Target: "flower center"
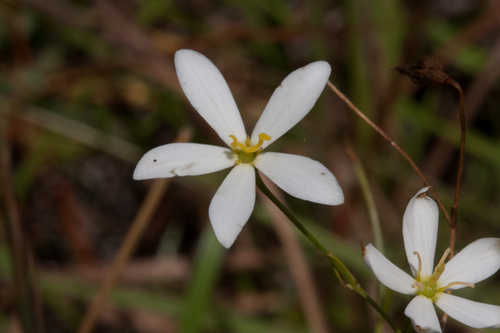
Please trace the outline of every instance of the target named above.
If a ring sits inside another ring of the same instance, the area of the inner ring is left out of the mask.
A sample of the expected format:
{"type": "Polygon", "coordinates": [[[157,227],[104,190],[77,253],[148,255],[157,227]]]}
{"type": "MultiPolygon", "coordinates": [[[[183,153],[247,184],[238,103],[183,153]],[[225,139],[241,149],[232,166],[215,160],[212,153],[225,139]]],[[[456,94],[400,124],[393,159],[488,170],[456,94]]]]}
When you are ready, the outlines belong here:
{"type": "Polygon", "coordinates": [[[265,140],[266,141],[271,140],[271,137],[265,133],[260,133],[258,136],[259,140],[257,144],[253,145],[248,137],[244,143],[238,141],[235,135],[228,135],[234,141],[230,144],[233,151],[238,157],[237,164],[246,163],[252,163],[263,148],[261,148],[265,140]]]}
{"type": "Polygon", "coordinates": [[[456,282],[452,282],[444,286],[439,286],[438,281],[444,270],[445,266],[445,262],[450,252],[449,248],[445,250],[439,262],[436,266],[432,275],[428,276],[422,276],[422,259],[419,253],[415,251],[413,254],[417,256],[418,260],[418,270],[416,276],[416,281],[414,287],[418,288],[417,289],[417,294],[424,296],[430,299],[434,302],[436,301],[438,295],[443,292],[455,285],[464,285],[469,287],[474,288],[474,283],[461,282],[457,281],[456,282]]]}

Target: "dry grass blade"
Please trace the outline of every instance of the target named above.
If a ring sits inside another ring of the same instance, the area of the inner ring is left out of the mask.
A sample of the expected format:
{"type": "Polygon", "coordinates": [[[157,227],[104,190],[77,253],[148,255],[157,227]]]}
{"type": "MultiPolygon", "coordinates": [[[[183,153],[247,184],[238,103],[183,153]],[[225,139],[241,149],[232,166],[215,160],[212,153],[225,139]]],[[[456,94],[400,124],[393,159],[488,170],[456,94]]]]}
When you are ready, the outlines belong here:
{"type": "MultiPolygon", "coordinates": [[[[288,222],[286,217],[267,197],[263,196],[265,208],[270,212],[272,222],[277,234],[283,245],[283,250],[293,278],[297,287],[300,300],[311,331],[315,333],[326,333],[329,331],[327,325],[320,303],[317,290],[306,259],[299,242],[292,227],[288,222]]],[[[284,201],[282,197],[275,191],[276,187],[269,182],[264,180],[266,184],[275,194],[280,200],[284,201]]]]}
{"type": "MultiPolygon", "coordinates": [[[[15,117],[34,125],[71,139],[86,146],[108,153],[130,163],[135,163],[140,155],[140,151],[137,146],[115,136],[105,133],[83,123],[61,116],[38,107],[29,107],[26,111],[11,113],[7,111],[0,110],[0,117],[15,117]]],[[[0,103],[7,105],[7,100],[0,97],[0,103]]]]}
{"type": "Polygon", "coordinates": [[[461,191],[464,160],[466,139],[466,121],[464,95],[461,85],[444,71],[441,64],[432,60],[428,60],[406,68],[397,68],[401,73],[411,78],[416,84],[425,85],[429,84],[436,85],[442,85],[451,87],[457,91],[459,95],[459,111],[460,133],[459,158],[458,164],[454,199],[453,204],[450,210],[450,242],[451,258],[454,253],[456,233],[457,216],[458,206],[461,191]]]}
{"type": "Polygon", "coordinates": [[[33,331],[40,332],[44,332],[44,325],[41,295],[39,288],[35,263],[29,244],[25,236],[21,222],[21,215],[18,203],[15,196],[12,180],[11,167],[10,148],[8,144],[6,132],[7,128],[6,120],[0,118],[0,197],[3,202],[6,214],[6,218],[2,220],[5,227],[5,234],[7,235],[12,253],[13,278],[15,287],[16,302],[18,314],[24,331],[29,332],[33,331]]]}
{"type": "MultiPolygon", "coordinates": [[[[92,331],[99,314],[108,297],[110,292],[117,281],[144,230],[148,224],[169,184],[169,179],[159,179],[154,181],[125,238],[114,261],[99,290],[93,299],[90,305],[79,329],[78,333],[88,333],[92,331]]],[[[191,133],[189,129],[184,129],[179,132],[176,142],[183,142],[188,141],[191,137],[191,133]]]]}

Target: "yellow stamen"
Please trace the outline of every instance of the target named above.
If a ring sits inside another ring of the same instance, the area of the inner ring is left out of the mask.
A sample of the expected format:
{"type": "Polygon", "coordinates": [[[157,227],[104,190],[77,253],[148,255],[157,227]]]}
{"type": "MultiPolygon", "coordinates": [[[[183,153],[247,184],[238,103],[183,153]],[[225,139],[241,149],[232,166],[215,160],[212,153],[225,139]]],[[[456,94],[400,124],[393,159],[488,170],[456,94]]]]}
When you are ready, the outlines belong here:
{"type": "Polygon", "coordinates": [[[438,282],[440,277],[443,273],[445,268],[445,262],[451,252],[449,248],[446,249],[435,268],[433,273],[429,276],[422,276],[422,259],[419,253],[415,251],[413,254],[417,256],[418,260],[418,271],[416,275],[416,282],[411,286],[417,289],[417,294],[424,296],[430,299],[434,302],[436,301],[439,294],[447,290],[456,285],[461,285],[474,288],[474,283],[462,282],[458,281],[449,283],[446,286],[440,287],[438,282]]]}
{"type": "Polygon", "coordinates": [[[423,285],[422,282],[421,282],[418,280],[416,280],[415,283],[412,284],[412,287],[416,288],[420,290],[423,289],[423,285]]]}
{"type": "Polygon", "coordinates": [[[245,164],[251,164],[255,159],[262,149],[262,146],[265,141],[271,140],[271,137],[265,133],[260,133],[258,136],[258,144],[253,145],[249,138],[245,139],[244,143],[238,141],[235,135],[228,135],[233,141],[231,144],[231,148],[238,158],[236,162],[238,164],[244,163],[245,164]]]}
{"type": "Polygon", "coordinates": [[[262,146],[265,140],[266,141],[271,140],[271,137],[265,133],[260,133],[258,136],[259,140],[257,144],[253,146],[249,138],[246,139],[244,143],[239,142],[235,135],[229,135],[229,136],[233,141],[230,146],[234,149],[232,150],[240,151],[246,153],[252,153],[260,151],[262,146]]]}
{"type": "Polygon", "coordinates": [[[444,266],[444,263],[447,258],[451,252],[450,248],[447,248],[443,254],[441,258],[436,266],[435,272],[438,268],[439,267],[444,266]]]}
{"type": "Polygon", "coordinates": [[[473,283],[463,282],[455,281],[457,282],[452,282],[445,286],[438,289],[437,292],[442,292],[446,290],[451,288],[452,286],[459,285],[463,285],[467,287],[474,288],[475,286],[475,284],[473,283]]]}
{"type": "Polygon", "coordinates": [[[417,256],[418,262],[418,269],[416,279],[417,277],[417,281],[420,281],[421,277],[422,267],[422,259],[420,255],[417,251],[414,251],[413,254],[417,256]]]}
{"type": "Polygon", "coordinates": [[[448,247],[443,254],[441,258],[435,268],[431,278],[435,281],[438,281],[439,278],[442,274],[444,270],[445,266],[445,262],[451,251],[448,247]]]}

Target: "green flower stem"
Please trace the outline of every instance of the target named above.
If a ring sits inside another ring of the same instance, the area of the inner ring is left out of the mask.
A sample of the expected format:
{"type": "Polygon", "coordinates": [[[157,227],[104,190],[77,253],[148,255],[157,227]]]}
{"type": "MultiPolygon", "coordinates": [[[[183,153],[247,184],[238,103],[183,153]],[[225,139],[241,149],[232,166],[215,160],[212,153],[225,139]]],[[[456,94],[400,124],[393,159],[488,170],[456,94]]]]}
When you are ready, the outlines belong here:
{"type": "Polygon", "coordinates": [[[377,209],[374,198],[369,181],[364,168],[360,160],[352,148],[348,146],[346,149],[347,154],[351,159],[353,163],[355,173],[359,181],[363,196],[368,210],[369,216],[371,223],[375,246],[376,246],[378,250],[384,253],[384,244],[380,221],[377,209]]]}
{"type": "MultiPolygon", "coordinates": [[[[364,196],[370,219],[374,238],[375,246],[384,254],[384,244],[379,217],[374,198],[367,176],[361,161],[351,147],[347,145],[346,150],[347,155],[349,156],[353,163],[355,173],[359,181],[362,192],[364,196]]],[[[385,287],[381,284],[379,284],[378,302],[383,302],[385,294],[385,287]]],[[[380,319],[376,325],[375,332],[381,332],[383,323],[380,319]]]]}
{"type": "Polygon", "coordinates": [[[376,310],[379,314],[391,327],[397,333],[401,332],[392,321],[391,319],[377,303],[376,301],[372,299],[358,282],[354,275],[352,273],[340,259],[324,247],[319,241],[299,220],[283,203],[276,198],[263,182],[258,172],[256,179],[258,188],[280,209],[295,226],[311,243],[314,247],[327,257],[335,272],[337,277],[342,285],[353,291],[361,297],[376,310]]]}

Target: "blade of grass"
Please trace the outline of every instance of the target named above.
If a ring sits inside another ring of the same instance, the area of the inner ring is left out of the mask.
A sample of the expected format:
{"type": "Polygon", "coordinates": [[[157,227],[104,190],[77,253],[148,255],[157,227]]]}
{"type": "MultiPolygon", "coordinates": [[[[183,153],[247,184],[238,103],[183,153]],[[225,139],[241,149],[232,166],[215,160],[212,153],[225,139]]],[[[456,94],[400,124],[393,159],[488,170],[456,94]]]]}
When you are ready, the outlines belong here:
{"type": "Polygon", "coordinates": [[[5,111],[5,105],[8,105],[8,99],[0,95],[0,117],[15,117],[34,125],[50,131],[92,148],[103,151],[130,163],[135,163],[140,155],[140,148],[118,137],[106,133],[80,122],[61,116],[38,107],[31,106],[25,111],[19,111],[14,114],[10,114],[5,111]]]}
{"type": "MultiPolygon", "coordinates": [[[[110,294],[111,305],[125,311],[143,310],[156,314],[166,314],[174,318],[181,317],[187,304],[185,298],[170,294],[166,292],[155,290],[150,290],[133,287],[129,287],[117,286],[110,294]]],[[[98,290],[98,285],[80,278],[62,275],[57,273],[42,273],[41,285],[46,297],[63,299],[68,298],[73,298],[85,301],[89,301],[94,297],[98,290]]],[[[220,312],[224,313],[230,331],[234,332],[249,333],[265,332],[282,333],[304,333],[308,331],[299,325],[289,325],[279,322],[240,315],[231,308],[215,303],[211,307],[220,312]]],[[[204,320],[208,328],[212,328],[216,326],[213,311],[208,311],[204,320]]],[[[0,278],[7,276],[5,271],[0,270],[0,278]]]]}
{"type": "MultiPolygon", "coordinates": [[[[106,301],[110,292],[117,281],[142,235],[143,231],[148,225],[162,197],[166,190],[169,183],[169,178],[155,180],[149,191],[130,228],[110,268],[109,274],[105,278],[98,293],[90,305],[79,329],[79,333],[91,333],[103,305],[106,301]]],[[[191,134],[190,129],[184,129],[179,131],[176,142],[184,142],[190,140],[191,134]]]]}
{"type": "MultiPolygon", "coordinates": [[[[44,322],[42,306],[42,300],[40,299],[39,284],[37,280],[37,270],[30,246],[25,235],[22,224],[20,207],[14,192],[14,185],[12,180],[11,165],[11,150],[7,135],[7,131],[9,125],[5,119],[0,118],[0,207],[5,210],[5,217],[1,219],[2,224],[9,246],[10,250],[12,269],[12,278],[14,285],[17,315],[19,316],[23,330],[26,332],[44,332],[44,322]]],[[[17,106],[13,103],[7,107],[5,113],[15,112],[17,106]]]]}
{"type": "MultiPolygon", "coordinates": [[[[370,273],[360,254],[360,249],[358,244],[352,244],[337,236],[328,231],[328,230],[309,219],[303,216],[298,216],[303,223],[318,239],[328,250],[335,254],[351,268],[362,276],[370,276],[370,273]]],[[[304,244],[310,244],[304,238],[303,240],[304,244]]]]}
{"type": "Polygon", "coordinates": [[[379,217],[375,202],[366,173],[361,162],[353,150],[349,147],[347,147],[346,150],[354,165],[355,173],[359,181],[360,185],[365,201],[368,211],[373,233],[375,246],[383,253],[384,251],[384,244],[379,217]]]}
{"type": "MultiPolygon", "coordinates": [[[[285,215],[266,197],[262,196],[265,206],[271,217],[276,233],[282,244],[284,254],[297,289],[297,293],[303,310],[311,331],[315,333],[325,333],[329,331],[322,306],[318,296],[318,292],[311,271],[310,266],[306,259],[301,246],[292,225],[289,224],[285,215]]],[[[277,190],[276,186],[268,180],[264,179],[268,186],[275,194],[279,199],[286,203],[284,198],[277,190]]]]}
{"type": "Polygon", "coordinates": [[[390,325],[394,332],[398,333],[400,331],[387,313],[380,307],[378,303],[373,300],[359,283],[354,275],[345,264],[342,260],[341,260],[333,253],[328,250],[319,240],[297,217],[294,213],[290,210],[277,198],[276,198],[263,182],[258,172],[256,177],[257,186],[261,192],[269,198],[283,213],[297,229],[310,243],[314,248],[325,256],[328,260],[334,273],[342,286],[354,292],[364,300],[368,304],[390,325]]]}
{"type": "MultiPolygon", "coordinates": [[[[365,31],[369,25],[367,21],[368,17],[366,5],[369,2],[357,0],[346,1],[346,16],[350,25],[348,42],[349,64],[349,76],[348,80],[349,88],[353,95],[353,99],[367,114],[371,115],[373,104],[372,88],[370,84],[372,81],[369,75],[370,71],[368,67],[366,56],[368,53],[366,49],[365,31]]],[[[358,143],[360,147],[368,147],[369,138],[373,135],[363,124],[360,120],[356,127],[358,143]]]]}
{"type": "MultiPolygon", "coordinates": [[[[424,129],[433,133],[441,138],[458,147],[460,143],[459,139],[460,135],[459,130],[454,124],[446,120],[444,120],[430,113],[423,113],[415,112],[407,108],[401,108],[400,115],[403,119],[417,124],[424,129]]],[[[497,167],[500,167],[500,142],[495,142],[480,134],[472,130],[469,130],[466,145],[466,149],[468,153],[497,167]]]]}
{"type": "Polygon", "coordinates": [[[182,332],[187,333],[193,333],[203,331],[204,322],[211,311],[212,296],[221,267],[223,258],[225,252],[223,248],[216,239],[210,227],[211,226],[207,226],[203,233],[197,250],[193,275],[189,285],[186,298],[181,317],[181,322],[182,332]]]}
{"type": "MultiPolygon", "coordinates": [[[[346,153],[351,159],[354,165],[354,170],[357,177],[358,178],[368,211],[372,229],[372,233],[374,237],[375,246],[384,254],[384,244],[380,221],[377,209],[370,185],[366,173],[360,160],[352,148],[348,146],[346,148],[346,153]]],[[[378,302],[383,304],[385,293],[385,288],[382,284],[378,284],[378,302]]],[[[377,321],[375,328],[375,332],[382,332],[384,322],[379,318],[377,321]]],[[[384,310],[387,310],[386,306],[384,310]]]]}

